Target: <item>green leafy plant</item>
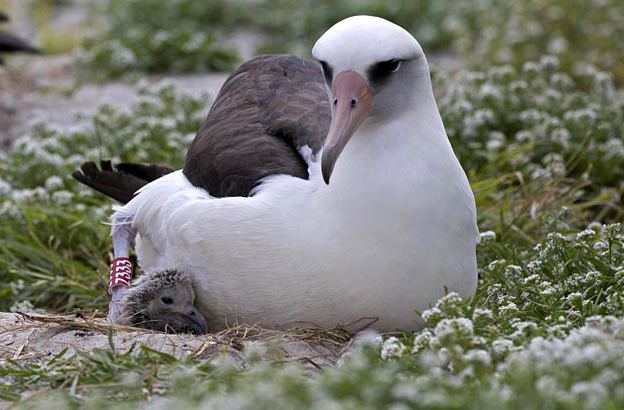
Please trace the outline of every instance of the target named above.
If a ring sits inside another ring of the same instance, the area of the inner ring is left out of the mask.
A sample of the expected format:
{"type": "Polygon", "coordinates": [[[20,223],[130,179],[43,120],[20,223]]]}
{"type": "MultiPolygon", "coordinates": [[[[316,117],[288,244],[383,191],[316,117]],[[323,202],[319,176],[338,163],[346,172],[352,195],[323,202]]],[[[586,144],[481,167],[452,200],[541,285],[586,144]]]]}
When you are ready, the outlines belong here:
{"type": "Polygon", "coordinates": [[[205,72],[211,70],[225,71],[232,68],[238,60],[237,53],[232,49],[222,44],[223,39],[215,29],[216,23],[223,24],[228,18],[223,12],[228,9],[225,1],[219,0],[204,2],[181,0],[163,2],[156,0],[138,0],[126,1],[110,0],[103,9],[104,14],[110,16],[107,29],[89,37],[85,41],[83,50],[78,54],[78,60],[84,66],[90,68],[88,75],[101,78],[116,77],[132,72],[205,72]]]}
{"type": "Polygon", "coordinates": [[[0,309],[23,308],[22,301],[33,306],[70,312],[74,308],[102,308],[106,301],[105,288],[108,278],[109,229],[106,224],[111,201],[72,180],[71,174],[83,162],[89,160],[111,159],[115,161],[150,162],[181,166],[188,146],[205,115],[207,96],[197,97],[178,96],[171,85],[163,84],[154,89],[143,88],[141,97],[130,112],[118,111],[106,105],[87,123],[71,131],[37,127],[33,134],[16,141],[10,153],[0,153],[0,269],[5,280],[0,285],[0,309]]]}
{"type": "Polygon", "coordinates": [[[471,301],[462,300],[456,293],[449,293],[428,310],[420,313],[427,323],[423,331],[384,338],[374,333],[360,334],[338,368],[325,370],[311,378],[299,367],[291,365],[269,365],[248,350],[249,367],[243,371],[218,360],[180,359],[143,347],[124,352],[98,350],[66,357],[65,351],[45,362],[33,364],[8,360],[0,369],[10,382],[4,389],[4,397],[14,399],[34,385],[40,388],[62,389],[53,396],[59,406],[84,405],[109,408],[125,404],[133,407],[149,399],[147,406],[179,405],[185,408],[225,408],[236,402],[240,408],[322,408],[333,407],[384,408],[392,406],[414,408],[509,408],[550,406],[565,409],[616,408],[624,404],[624,361],[620,352],[624,347],[624,302],[624,228],[617,224],[569,236],[551,234],[533,249],[509,249],[490,234],[484,234],[480,249],[481,257],[492,262],[482,265],[477,296],[471,301]]]}
{"type": "Polygon", "coordinates": [[[461,53],[467,60],[480,65],[484,63],[495,64],[508,63],[520,68],[526,61],[536,60],[545,54],[559,56],[564,72],[572,73],[578,65],[592,64],[611,73],[620,85],[624,79],[624,46],[618,39],[624,35],[624,4],[616,0],[595,1],[571,0],[532,0],[520,2],[504,2],[493,0],[470,1],[470,13],[456,19],[456,44],[461,53]]]}
{"type": "Polygon", "coordinates": [[[166,72],[221,70],[229,69],[236,60],[235,53],[223,45],[224,38],[241,31],[256,33],[262,38],[258,52],[290,52],[306,57],[316,39],[333,24],[349,16],[365,14],[379,16],[395,22],[414,34],[427,52],[458,53],[466,64],[475,67],[507,63],[519,69],[526,61],[537,60],[544,54],[557,55],[563,72],[572,73],[581,65],[590,63],[611,73],[618,84],[624,82],[624,47],[619,40],[624,34],[624,5],[618,0],[591,2],[579,0],[533,0],[522,2],[504,2],[493,0],[422,0],[412,1],[348,0],[340,2],[325,0],[294,1],[210,0],[200,2],[191,0],[160,1],[156,0],[108,0],[100,14],[108,16],[108,28],[87,40],[79,61],[103,77],[119,76],[129,71],[166,72]]]}
{"type": "Polygon", "coordinates": [[[554,228],[579,227],[592,221],[620,221],[623,209],[621,205],[624,149],[624,94],[616,89],[609,75],[588,65],[574,76],[561,72],[558,58],[546,55],[537,62],[526,62],[520,70],[508,65],[492,67],[485,71],[463,71],[452,75],[441,73],[436,76],[436,90],[440,90],[439,105],[447,131],[462,164],[471,177],[479,205],[482,227],[496,229],[505,235],[510,227],[516,230],[516,237],[523,236],[534,242],[533,232],[543,234],[554,228]]]}

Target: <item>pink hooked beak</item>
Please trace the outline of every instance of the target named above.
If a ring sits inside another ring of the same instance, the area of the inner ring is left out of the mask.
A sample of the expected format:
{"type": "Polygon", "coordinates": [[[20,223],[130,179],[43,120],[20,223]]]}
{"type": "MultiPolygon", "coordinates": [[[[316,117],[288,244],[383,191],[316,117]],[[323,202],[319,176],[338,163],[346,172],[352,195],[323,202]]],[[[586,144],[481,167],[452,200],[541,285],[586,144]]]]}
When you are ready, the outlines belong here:
{"type": "Polygon", "coordinates": [[[334,96],[331,125],[323,149],[321,165],[324,180],[328,185],[336,161],[349,140],[358,128],[371,112],[373,100],[373,95],[365,79],[358,73],[354,71],[343,71],[334,78],[332,90],[334,96]]]}

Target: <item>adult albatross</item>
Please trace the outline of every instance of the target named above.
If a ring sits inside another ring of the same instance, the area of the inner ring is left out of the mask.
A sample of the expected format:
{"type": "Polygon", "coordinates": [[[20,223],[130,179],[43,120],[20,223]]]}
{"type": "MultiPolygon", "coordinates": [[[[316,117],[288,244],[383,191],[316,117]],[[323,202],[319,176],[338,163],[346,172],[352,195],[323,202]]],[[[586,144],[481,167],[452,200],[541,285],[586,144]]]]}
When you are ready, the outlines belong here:
{"type": "Polygon", "coordinates": [[[275,328],[303,325],[361,327],[361,318],[377,318],[372,327],[381,331],[419,328],[421,321],[415,311],[426,309],[449,290],[468,298],[474,294],[477,279],[476,256],[477,229],[474,197],[466,177],[449,143],[433,94],[427,61],[420,45],[405,29],[378,17],[355,16],[335,24],[316,43],[311,53],[321,65],[290,56],[260,56],[240,66],[225,83],[188,152],[183,171],[127,165],[100,171],[91,164],[75,176],[92,187],[128,203],[114,212],[113,240],[125,242],[115,248],[116,256],[127,253],[126,245],[137,232],[136,252],[144,272],[175,270],[191,275],[198,310],[207,318],[212,331],[234,322],[255,323],[275,328]],[[134,190],[152,180],[134,195],[134,190]]]}

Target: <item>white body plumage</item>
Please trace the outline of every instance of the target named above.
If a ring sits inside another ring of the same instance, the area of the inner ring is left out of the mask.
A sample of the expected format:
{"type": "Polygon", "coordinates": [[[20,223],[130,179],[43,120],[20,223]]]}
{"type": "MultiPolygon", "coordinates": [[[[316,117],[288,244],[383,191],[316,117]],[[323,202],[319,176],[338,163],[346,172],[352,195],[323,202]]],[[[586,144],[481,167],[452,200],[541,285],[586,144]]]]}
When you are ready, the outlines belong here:
{"type": "Polygon", "coordinates": [[[282,328],[300,321],[327,327],[339,324],[346,325],[364,317],[378,317],[375,328],[386,331],[420,326],[415,310],[425,310],[447,291],[456,291],[465,298],[473,295],[477,281],[475,249],[478,234],[474,199],[466,178],[439,123],[424,127],[422,122],[417,127],[399,119],[381,129],[363,126],[345,149],[328,186],[323,183],[318,162],[310,163],[310,180],[281,175],[267,178],[253,197],[212,198],[206,191],[192,186],[180,170],[149,184],[119,212],[134,217],[134,227],[138,230],[137,251],[142,268],[148,272],[175,268],[192,274],[199,309],[213,326],[240,321],[282,328]],[[414,130],[422,131],[426,135],[414,136],[414,130]]]}

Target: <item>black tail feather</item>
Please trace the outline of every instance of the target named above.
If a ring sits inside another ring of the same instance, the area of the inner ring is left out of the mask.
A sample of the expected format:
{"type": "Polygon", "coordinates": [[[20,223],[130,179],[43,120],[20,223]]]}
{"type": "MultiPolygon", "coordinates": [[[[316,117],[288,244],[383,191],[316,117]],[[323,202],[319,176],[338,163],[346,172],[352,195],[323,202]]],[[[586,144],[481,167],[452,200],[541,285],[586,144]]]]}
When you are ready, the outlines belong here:
{"type": "Polygon", "coordinates": [[[86,162],[81,165],[80,170],[73,171],[72,175],[75,179],[99,192],[125,204],[133,198],[136,191],[150,182],[160,177],[173,171],[173,169],[158,165],[125,163],[114,166],[110,161],[100,161],[100,168],[93,162],[86,162]]]}

